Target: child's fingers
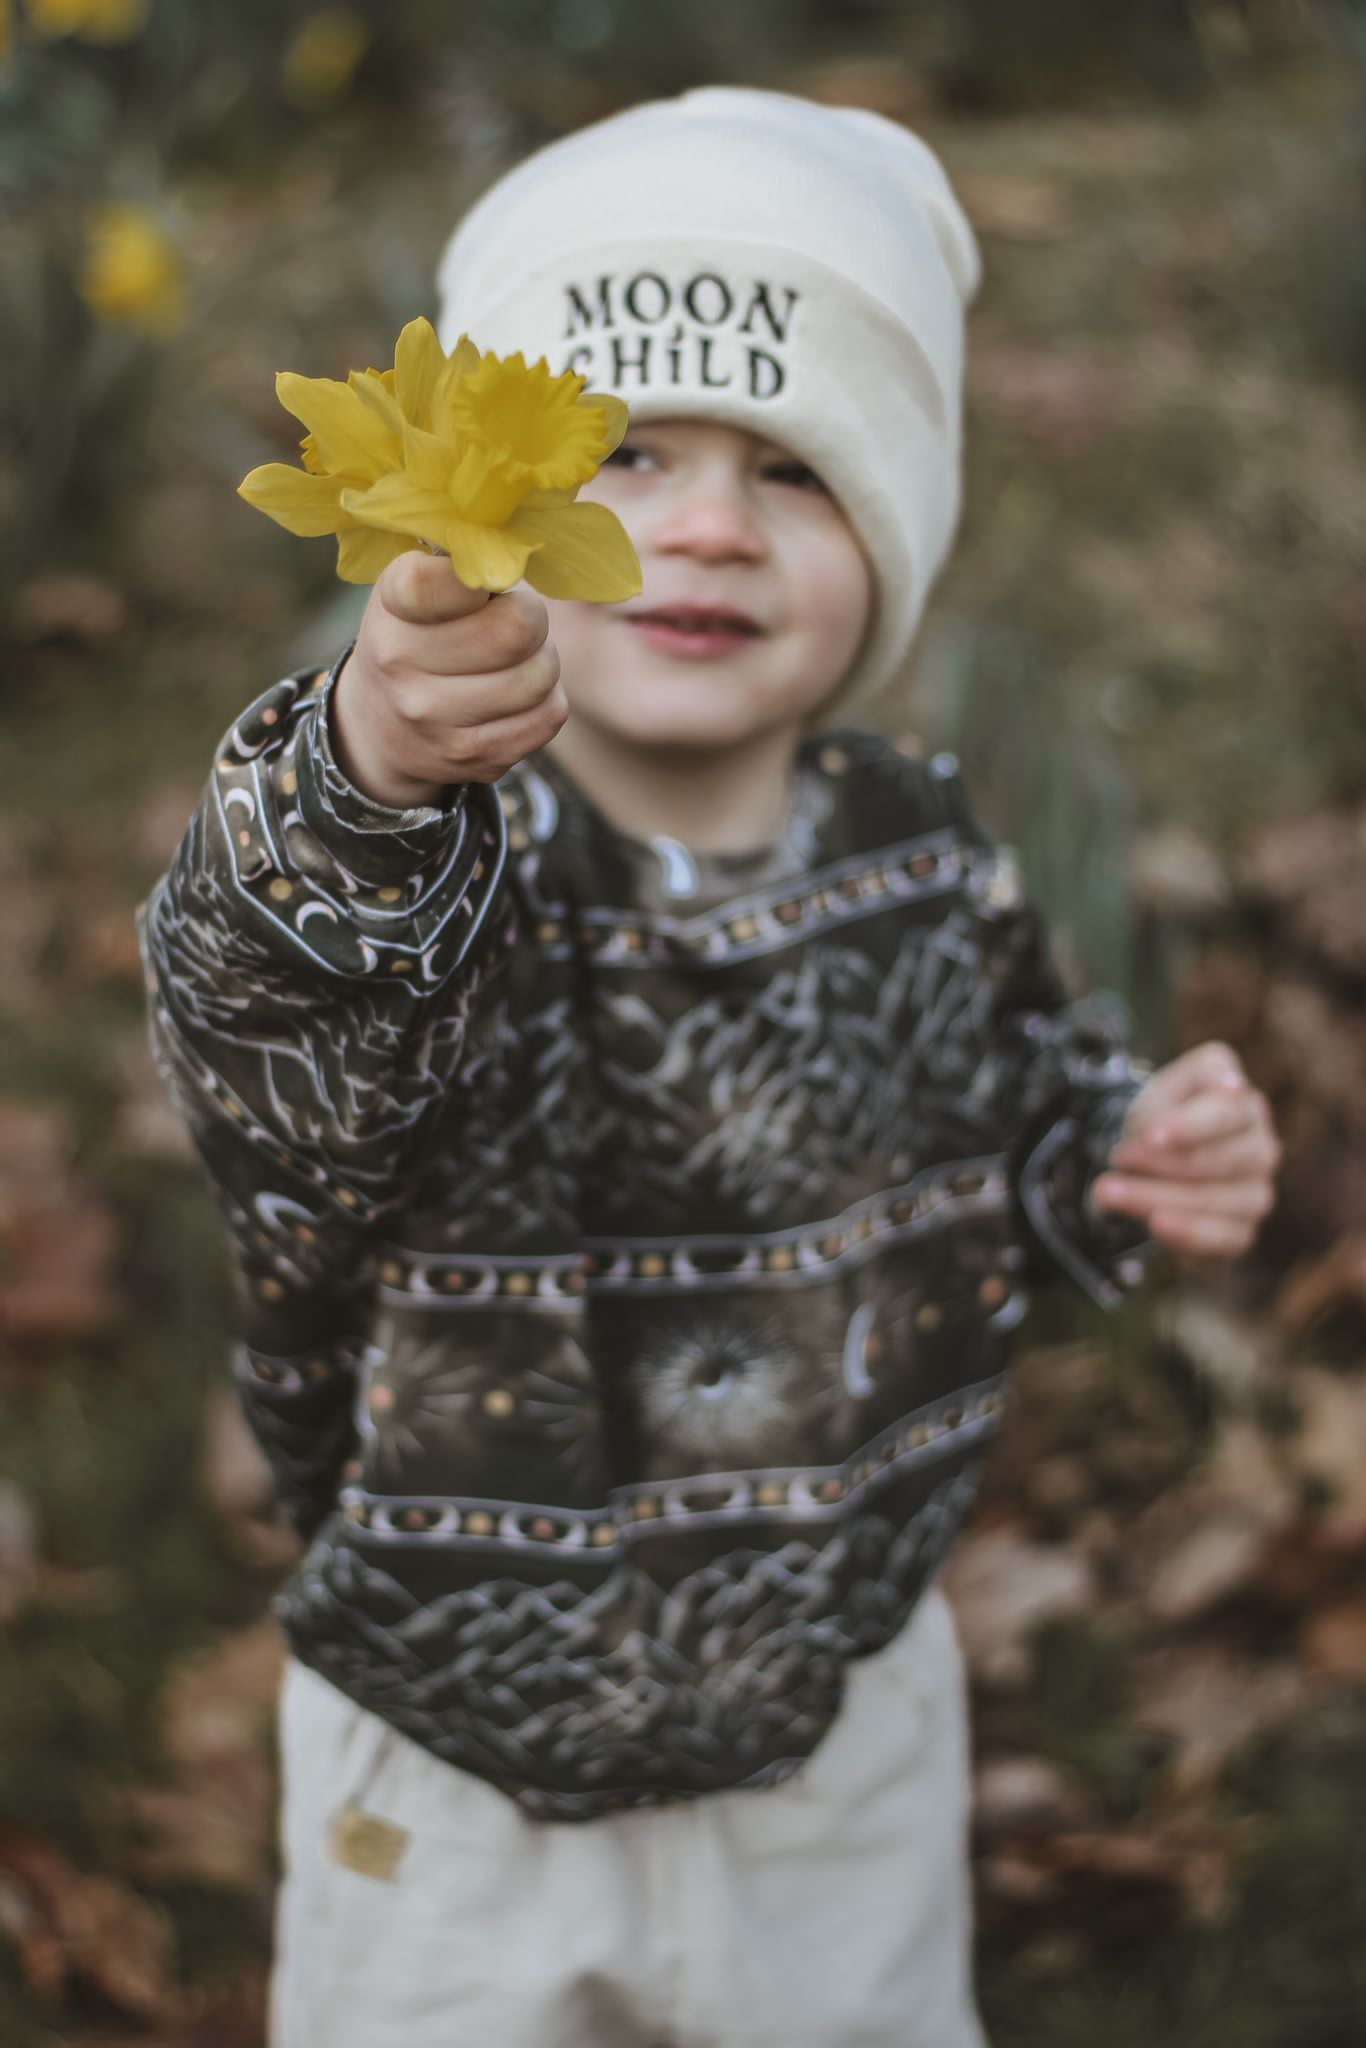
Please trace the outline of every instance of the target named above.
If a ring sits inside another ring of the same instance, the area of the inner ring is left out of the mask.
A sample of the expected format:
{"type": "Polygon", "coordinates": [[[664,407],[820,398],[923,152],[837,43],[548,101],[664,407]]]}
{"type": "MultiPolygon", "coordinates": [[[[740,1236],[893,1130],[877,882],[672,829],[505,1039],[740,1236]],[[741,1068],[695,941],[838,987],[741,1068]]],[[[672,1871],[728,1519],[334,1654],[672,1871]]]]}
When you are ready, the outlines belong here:
{"type": "Polygon", "coordinates": [[[1256,1235],[1256,1223],[1221,1217],[1196,1215],[1158,1210],[1150,1220],[1150,1233],[1171,1250],[1209,1257],[1236,1257],[1248,1249],[1256,1235]]]}
{"type": "Polygon", "coordinates": [[[1093,1192],[1096,1202],[1106,1210],[1151,1220],[1159,1213],[1193,1216],[1210,1215],[1258,1222],[1271,1208],[1272,1192],[1268,1181],[1261,1176],[1241,1177],[1224,1182],[1200,1184],[1106,1172],[1095,1182],[1093,1192]]]}
{"type": "Polygon", "coordinates": [[[461,734],[461,745],[449,752],[448,780],[494,782],[514,763],[527,758],[550,743],[567,721],[569,708],[563,691],[557,684],[547,698],[531,709],[461,734]]]}
{"type": "Polygon", "coordinates": [[[1246,1083],[1235,1093],[1224,1089],[1189,1098],[1147,1129],[1127,1127],[1112,1155],[1112,1163],[1121,1168],[1159,1176],[1169,1172],[1191,1177],[1224,1176],[1222,1148],[1248,1147],[1237,1163],[1264,1173],[1274,1173],[1282,1156],[1266,1097],[1246,1083]]]}
{"type": "Polygon", "coordinates": [[[1162,1165],[1168,1155],[1188,1154],[1214,1143],[1241,1140],[1252,1136],[1261,1126],[1256,1107],[1257,1099],[1249,1089],[1241,1095],[1205,1094],[1186,1100],[1145,1128],[1125,1130],[1115,1152],[1124,1149],[1133,1154],[1141,1153],[1149,1165],[1162,1165]]]}
{"type": "MultiPolygon", "coordinates": [[[[416,564],[415,575],[426,593],[412,609],[420,611],[428,596],[432,601],[426,617],[415,619],[393,609],[395,603],[407,604],[412,594],[401,587],[391,600],[381,579],[374,596],[381,609],[369,642],[372,659],[387,685],[466,683],[485,679],[509,689],[549,646],[549,613],[543,601],[531,591],[515,590],[495,595],[469,591],[457,582],[451,602],[479,599],[474,610],[439,609],[449,601],[441,586],[426,591],[429,568],[443,566],[433,558],[403,557],[390,566],[397,573],[408,560],[416,564]]],[[[487,714],[466,710],[464,696],[447,706],[468,720],[487,714]]],[[[497,707],[504,711],[519,708],[511,697],[497,707]]]]}
{"type": "Polygon", "coordinates": [[[1171,1062],[1162,1072],[1172,1080],[1177,1100],[1213,1089],[1226,1089],[1236,1093],[1247,1087],[1248,1083],[1239,1057],[1231,1047],[1221,1041],[1207,1041],[1171,1062]]]}
{"type": "Polygon", "coordinates": [[[1208,1092],[1221,1091],[1235,1098],[1248,1088],[1238,1057],[1227,1045],[1211,1040],[1163,1066],[1150,1078],[1134,1101],[1129,1114],[1129,1134],[1137,1136],[1163,1124],[1184,1101],[1208,1092]]]}
{"type": "Polygon", "coordinates": [[[461,618],[489,604],[490,592],[470,589],[456,575],[448,557],[411,549],[391,562],[382,573],[377,586],[382,603],[393,616],[411,625],[430,625],[461,618]]]}
{"type": "Polygon", "coordinates": [[[1271,1203],[1270,1183],[1242,1181],[1197,1189],[1188,1185],[1105,1174],[1095,1183],[1094,1195],[1102,1208],[1143,1220],[1152,1236],[1171,1249],[1201,1256],[1235,1257],[1250,1246],[1271,1203]]]}
{"type": "Polygon", "coordinates": [[[1212,1141],[1236,1136],[1253,1128],[1253,1117],[1248,1093],[1234,1095],[1222,1092],[1189,1097],[1148,1129],[1145,1135],[1149,1143],[1172,1150],[1193,1148],[1212,1141]]]}
{"type": "Polygon", "coordinates": [[[415,726],[440,730],[454,726],[470,729],[533,710],[548,697],[558,681],[561,667],[555,644],[547,642],[526,657],[496,672],[473,671],[457,674],[416,671],[402,687],[401,700],[405,718],[415,726]]]}
{"type": "Polygon", "coordinates": [[[1109,1165],[1121,1171],[1156,1172],[1171,1179],[1194,1181],[1228,1180],[1244,1176],[1275,1174],[1281,1155],[1280,1145],[1268,1131],[1255,1127],[1239,1131],[1236,1135],[1188,1147],[1154,1147],[1141,1141],[1121,1142],[1111,1155],[1109,1165]]]}
{"type": "Polygon", "coordinates": [[[549,635],[549,613],[543,601],[531,591],[516,590],[497,594],[474,614],[464,614],[420,627],[398,629],[404,656],[412,668],[460,679],[477,675],[494,675],[517,668],[544,647],[549,635]]]}

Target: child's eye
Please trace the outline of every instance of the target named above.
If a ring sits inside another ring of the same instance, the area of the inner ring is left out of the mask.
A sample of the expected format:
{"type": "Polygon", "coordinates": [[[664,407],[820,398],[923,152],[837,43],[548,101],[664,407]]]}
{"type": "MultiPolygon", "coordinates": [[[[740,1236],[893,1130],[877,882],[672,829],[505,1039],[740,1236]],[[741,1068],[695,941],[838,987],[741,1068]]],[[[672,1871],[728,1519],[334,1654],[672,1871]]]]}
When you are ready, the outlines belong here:
{"type": "Polygon", "coordinates": [[[629,470],[634,470],[648,467],[653,460],[648,450],[637,443],[625,440],[605,458],[603,466],[611,466],[629,470]]]}
{"type": "Polygon", "coordinates": [[[827,494],[828,489],[823,480],[810,466],[796,459],[788,459],[771,463],[765,466],[763,473],[765,479],[787,486],[827,494]]]}

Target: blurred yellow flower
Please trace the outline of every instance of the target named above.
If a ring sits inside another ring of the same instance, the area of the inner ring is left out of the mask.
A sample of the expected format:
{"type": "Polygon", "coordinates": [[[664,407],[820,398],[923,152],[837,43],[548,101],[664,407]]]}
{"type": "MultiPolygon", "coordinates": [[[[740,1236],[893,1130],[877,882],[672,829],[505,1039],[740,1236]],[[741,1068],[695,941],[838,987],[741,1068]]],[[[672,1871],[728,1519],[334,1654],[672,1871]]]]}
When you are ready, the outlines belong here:
{"type": "Polygon", "coordinates": [[[111,203],[95,212],[87,222],[85,261],[79,284],[83,298],[97,318],[108,323],[132,325],[157,338],[165,337],[181,325],[184,315],[183,269],[179,253],[155,219],[145,210],[127,203],[111,203]]]}
{"type": "Polygon", "coordinates": [[[147,0],[26,0],[26,12],[34,28],[45,37],[54,38],[75,35],[91,41],[112,44],[131,39],[139,33],[147,20],[147,0]]]}
{"type": "Polygon", "coordinates": [[[352,8],[339,6],[319,8],[302,21],[286,48],[282,68],[282,80],[286,96],[303,105],[321,105],[340,96],[349,84],[369,42],[369,30],[363,18],[352,8]]]}
{"type": "Polygon", "coordinates": [[[12,51],[14,42],[14,27],[13,10],[9,0],[0,0],[0,63],[6,62],[12,51]]]}
{"type": "Polygon", "coordinates": [[[393,370],[353,372],[345,383],[282,374],[276,381],[281,401],[306,426],[302,471],[280,464],[263,465],[242,481],[241,495],[294,533],[339,535],[338,573],[345,581],[368,582],[415,541],[447,552],[459,578],[473,588],[506,589],[523,577],[547,595],[615,602],[640,590],[639,563],[622,526],[606,508],[573,500],[625,433],[627,410],[615,396],[585,392],[581,376],[552,374],[543,360],[528,367],[521,356],[481,355],[467,337],[447,357],[427,320],[406,325],[398,339],[393,370]]]}

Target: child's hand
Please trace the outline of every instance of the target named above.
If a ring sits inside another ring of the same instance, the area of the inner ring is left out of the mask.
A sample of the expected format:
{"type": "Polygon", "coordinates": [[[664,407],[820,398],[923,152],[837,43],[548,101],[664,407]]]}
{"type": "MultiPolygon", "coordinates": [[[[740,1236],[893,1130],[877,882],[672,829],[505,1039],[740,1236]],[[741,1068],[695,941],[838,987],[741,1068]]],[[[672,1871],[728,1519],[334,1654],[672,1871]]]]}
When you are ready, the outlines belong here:
{"type": "Polygon", "coordinates": [[[337,680],[331,706],[333,747],[342,771],[374,801],[400,808],[435,802],[446,785],[470,781],[491,782],[553,738],[569,715],[544,602],[522,589],[493,596],[460,583],[447,557],[411,550],[387,565],[372,591],[354,647],[337,680]]]}
{"type": "Polygon", "coordinates": [[[1281,1156],[1266,1099],[1250,1085],[1236,1056],[1229,1047],[1211,1041],[1156,1071],[1133,1102],[1121,1137],[1093,1191],[1101,1208],[1144,1219],[1152,1235],[1175,1250],[1210,1256],[1236,1256],[1248,1248],[1273,1201],[1273,1177],[1281,1156]]]}

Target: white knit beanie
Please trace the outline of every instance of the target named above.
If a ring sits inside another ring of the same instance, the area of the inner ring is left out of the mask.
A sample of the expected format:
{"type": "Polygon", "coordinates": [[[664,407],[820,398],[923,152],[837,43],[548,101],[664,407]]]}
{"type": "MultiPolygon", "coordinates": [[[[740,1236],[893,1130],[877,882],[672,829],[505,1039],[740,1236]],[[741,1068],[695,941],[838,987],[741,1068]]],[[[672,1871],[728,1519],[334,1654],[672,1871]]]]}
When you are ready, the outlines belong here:
{"type": "Polygon", "coordinates": [[[874,567],[874,618],[854,666],[824,715],[865,706],[902,671],[931,583],[949,548],[959,508],[963,312],[980,276],[976,242],[937,158],[919,138],[876,114],[745,88],[711,88],[630,109],[541,150],[494,185],[457,228],[439,265],[439,333],[448,350],[463,331],[480,346],[582,372],[589,387],[619,392],[636,420],[698,418],[746,427],[785,446],[817,471],[843,508],[874,567]]]}

